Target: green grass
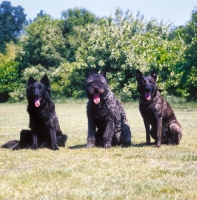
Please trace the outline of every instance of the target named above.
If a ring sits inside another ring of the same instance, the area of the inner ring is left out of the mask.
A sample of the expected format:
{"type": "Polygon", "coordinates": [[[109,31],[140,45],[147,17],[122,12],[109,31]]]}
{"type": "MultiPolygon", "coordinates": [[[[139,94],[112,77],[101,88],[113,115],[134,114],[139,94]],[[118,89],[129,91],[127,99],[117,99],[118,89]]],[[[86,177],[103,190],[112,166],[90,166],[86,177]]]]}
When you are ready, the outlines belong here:
{"type": "MultiPolygon", "coordinates": [[[[75,100],[59,104],[56,101],[56,110],[59,118],[61,129],[69,138],[66,147],[54,152],[48,149],[14,151],[7,149],[0,149],[1,154],[0,159],[0,199],[6,200],[31,199],[39,199],[43,200],[48,199],[54,200],[65,199],[135,199],[185,199],[197,199],[197,103],[175,102],[171,102],[176,115],[183,128],[183,137],[179,146],[172,146],[162,145],[159,149],[152,146],[144,146],[145,138],[145,132],[142,119],[138,109],[138,103],[134,102],[128,103],[123,105],[127,114],[132,133],[133,145],[128,148],[114,147],[110,149],[96,148],[89,149],[83,148],[86,142],[87,134],[86,100],[73,101],[75,100]]],[[[0,104],[0,144],[12,139],[19,139],[19,134],[22,129],[28,128],[29,121],[25,103],[20,103],[10,104],[0,104]]]]}

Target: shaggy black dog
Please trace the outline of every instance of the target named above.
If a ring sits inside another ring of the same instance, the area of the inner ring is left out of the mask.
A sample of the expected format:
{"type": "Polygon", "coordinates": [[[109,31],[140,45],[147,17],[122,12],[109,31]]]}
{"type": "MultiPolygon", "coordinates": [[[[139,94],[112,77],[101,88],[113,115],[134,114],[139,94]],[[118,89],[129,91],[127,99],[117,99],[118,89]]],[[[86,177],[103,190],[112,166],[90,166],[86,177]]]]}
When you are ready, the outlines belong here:
{"type": "Polygon", "coordinates": [[[124,109],[123,108],[115,96],[109,88],[106,78],[106,73],[103,69],[100,74],[95,74],[91,71],[87,72],[86,85],[86,90],[87,96],[89,100],[87,104],[88,129],[88,134],[86,147],[101,146],[109,149],[112,145],[120,145],[127,146],[131,144],[131,134],[129,125],[128,125],[124,109]]]}
{"type": "Polygon", "coordinates": [[[29,114],[30,119],[30,123],[29,125],[31,130],[22,130],[20,134],[20,141],[14,140],[8,142],[1,146],[3,148],[20,149],[25,148],[29,148],[36,149],[45,147],[49,148],[53,150],[58,150],[58,146],[64,147],[68,136],[62,134],[59,123],[57,115],[55,111],[55,106],[51,98],[50,93],[50,85],[48,77],[45,75],[40,82],[36,81],[33,77],[29,76],[28,84],[26,92],[28,103],[27,110],[29,114]]]}
{"type": "Polygon", "coordinates": [[[172,144],[176,144],[178,145],[182,137],[182,130],[181,126],[177,120],[175,115],[171,107],[168,103],[161,95],[156,84],[157,74],[155,70],[152,71],[151,75],[147,76],[143,76],[143,74],[139,70],[136,71],[136,76],[138,84],[138,91],[140,94],[139,108],[144,121],[144,123],[146,131],[146,142],[149,146],[150,142],[150,135],[155,140],[157,147],[160,147],[161,143],[172,144]]]}

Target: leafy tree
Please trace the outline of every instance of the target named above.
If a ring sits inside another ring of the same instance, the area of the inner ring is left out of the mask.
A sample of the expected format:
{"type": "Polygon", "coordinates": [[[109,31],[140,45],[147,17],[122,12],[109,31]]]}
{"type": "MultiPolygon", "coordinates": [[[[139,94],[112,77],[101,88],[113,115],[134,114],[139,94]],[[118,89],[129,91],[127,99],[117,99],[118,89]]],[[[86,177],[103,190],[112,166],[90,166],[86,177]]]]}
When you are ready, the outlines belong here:
{"type": "Polygon", "coordinates": [[[65,11],[63,11],[61,15],[62,15],[63,23],[63,32],[64,34],[69,33],[73,30],[73,27],[78,26],[85,26],[85,25],[90,23],[94,23],[98,20],[97,19],[94,14],[93,14],[87,10],[83,8],[79,9],[80,8],[75,8],[73,9],[69,9],[65,11]]]}
{"type": "Polygon", "coordinates": [[[26,16],[24,13],[24,9],[20,6],[15,7],[11,5],[12,4],[8,1],[3,1],[0,6],[0,52],[4,52],[5,51],[6,43],[12,41],[16,42],[18,37],[19,37],[21,31],[26,20],[26,16]]]}
{"type": "MultiPolygon", "coordinates": [[[[114,19],[103,19],[99,26],[95,26],[90,24],[83,28],[75,27],[76,32],[78,32],[78,38],[81,38],[81,43],[76,52],[76,61],[78,64],[77,71],[84,69],[82,73],[83,75],[88,67],[95,68],[95,72],[104,67],[108,72],[108,77],[110,85],[113,91],[123,99],[133,98],[137,98],[135,72],[137,68],[145,72],[149,71],[153,68],[157,69],[159,73],[159,88],[163,90],[165,93],[169,90],[172,94],[174,90],[171,89],[172,85],[177,86],[179,75],[175,73],[175,68],[184,51],[184,42],[180,39],[175,39],[172,41],[168,41],[168,36],[170,27],[169,25],[159,24],[155,21],[146,22],[143,20],[143,16],[138,13],[135,18],[131,13],[127,12],[124,14],[121,10],[117,10],[114,19]],[[174,76],[170,79],[168,78],[174,76]]],[[[83,76],[80,82],[83,83],[85,75],[83,76]]]]}
{"type": "Polygon", "coordinates": [[[185,60],[180,69],[182,73],[182,76],[179,87],[179,91],[181,95],[186,96],[191,99],[197,99],[197,8],[196,8],[192,11],[191,16],[191,20],[187,23],[185,27],[181,27],[177,30],[178,34],[179,35],[183,38],[187,46],[186,48],[185,55],[185,60]]]}
{"type": "Polygon", "coordinates": [[[18,68],[18,64],[15,60],[16,52],[16,45],[13,44],[13,42],[9,43],[7,43],[6,46],[5,54],[0,53],[0,95],[1,97],[4,96],[8,97],[9,92],[10,92],[18,88],[20,82],[19,77],[18,68]]]}
{"type": "Polygon", "coordinates": [[[75,53],[78,46],[80,46],[80,42],[81,40],[78,36],[78,34],[75,28],[75,27],[82,28],[88,24],[93,24],[95,25],[99,21],[97,17],[93,14],[87,10],[83,8],[79,9],[80,8],[76,8],[74,9],[69,9],[65,11],[62,12],[62,22],[61,27],[62,25],[62,30],[63,34],[66,39],[66,43],[65,43],[68,50],[69,54],[67,54],[67,60],[69,60],[71,62],[75,61],[75,53]],[[77,41],[77,45],[73,45],[71,44],[76,43],[77,41]]]}
{"type": "Polygon", "coordinates": [[[59,21],[51,19],[50,15],[44,14],[42,16],[38,15],[38,17],[29,25],[25,28],[26,34],[27,35],[22,36],[20,40],[21,44],[21,50],[19,53],[19,57],[21,60],[22,69],[32,66],[41,65],[46,68],[59,66],[60,63],[65,60],[66,55],[65,40],[62,34],[62,32],[59,25],[59,21]]]}

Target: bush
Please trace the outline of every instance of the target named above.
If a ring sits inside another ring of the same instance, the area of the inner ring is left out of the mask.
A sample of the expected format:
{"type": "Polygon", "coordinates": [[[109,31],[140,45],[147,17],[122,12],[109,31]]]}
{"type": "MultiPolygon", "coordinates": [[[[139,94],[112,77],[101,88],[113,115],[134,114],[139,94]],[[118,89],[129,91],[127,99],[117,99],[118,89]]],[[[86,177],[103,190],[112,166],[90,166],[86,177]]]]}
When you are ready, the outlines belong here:
{"type": "MultiPolygon", "coordinates": [[[[102,68],[106,69],[110,87],[120,99],[138,98],[138,94],[136,90],[136,80],[135,75],[136,69],[140,69],[142,72],[150,73],[154,67],[158,72],[158,86],[165,93],[169,92],[174,94],[178,86],[178,82],[180,81],[180,74],[176,69],[177,63],[181,62],[182,56],[184,52],[184,42],[179,37],[171,41],[167,39],[170,31],[170,24],[166,25],[153,20],[148,22],[145,22],[140,14],[135,17],[128,11],[125,15],[121,10],[117,10],[114,19],[103,19],[99,26],[95,26],[90,24],[83,28],[75,27],[76,31],[78,34],[77,38],[80,38],[80,45],[77,49],[76,54],[76,62],[81,66],[72,71],[77,74],[79,70],[83,76],[77,77],[77,81],[81,84],[84,80],[84,74],[88,68],[91,68],[97,72],[102,68]]],[[[73,88],[72,94],[83,90],[82,85],[79,88],[78,85],[73,88]]],[[[77,45],[79,42],[75,38],[77,45]]],[[[71,45],[75,46],[74,41],[71,45]]]]}
{"type": "Polygon", "coordinates": [[[13,61],[9,61],[0,65],[0,93],[10,92],[16,90],[14,89],[18,88],[19,82],[18,63],[14,61],[13,61]]]}

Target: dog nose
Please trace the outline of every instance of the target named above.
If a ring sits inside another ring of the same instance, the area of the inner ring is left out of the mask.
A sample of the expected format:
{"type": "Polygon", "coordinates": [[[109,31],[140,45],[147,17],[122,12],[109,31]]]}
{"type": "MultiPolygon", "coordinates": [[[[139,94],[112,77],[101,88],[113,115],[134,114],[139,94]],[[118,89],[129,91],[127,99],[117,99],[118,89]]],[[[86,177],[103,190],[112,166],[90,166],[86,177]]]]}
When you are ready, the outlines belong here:
{"type": "Polygon", "coordinates": [[[94,94],[98,94],[99,93],[98,88],[95,88],[94,90],[94,94]]]}
{"type": "Polygon", "coordinates": [[[145,92],[151,92],[151,88],[145,88],[145,92]]]}

